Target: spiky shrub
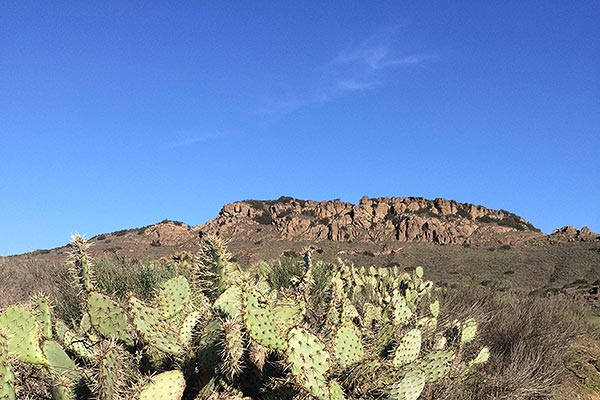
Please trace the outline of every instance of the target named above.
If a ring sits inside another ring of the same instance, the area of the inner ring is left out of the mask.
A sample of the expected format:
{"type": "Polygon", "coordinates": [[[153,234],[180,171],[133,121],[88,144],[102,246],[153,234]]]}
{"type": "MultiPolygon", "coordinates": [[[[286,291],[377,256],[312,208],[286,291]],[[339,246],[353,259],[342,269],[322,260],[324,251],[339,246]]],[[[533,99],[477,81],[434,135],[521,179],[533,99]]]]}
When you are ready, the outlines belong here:
{"type": "Polygon", "coordinates": [[[339,263],[324,274],[324,264],[313,263],[301,274],[290,274],[294,285],[280,284],[273,288],[268,274],[243,272],[229,257],[222,243],[212,238],[205,240],[199,254],[185,266],[188,279],[180,275],[165,281],[157,290],[154,301],[146,302],[132,296],[124,303],[97,290],[93,277],[93,269],[84,238],[75,237],[73,241],[74,278],[80,288],[82,314],[77,322],[52,321],[50,304],[43,299],[36,300],[34,310],[21,306],[8,307],[0,316],[0,367],[3,377],[0,381],[0,399],[14,399],[13,365],[18,362],[38,365],[48,377],[54,399],[71,399],[82,393],[101,399],[133,398],[137,399],[162,398],[218,399],[251,397],[261,399],[302,399],[308,397],[325,400],[388,398],[406,400],[418,399],[425,386],[441,379],[459,380],[469,376],[490,354],[484,347],[475,358],[464,360],[463,349],[469,346],[477,331],[476,320],[455,321],[448,327],[438,327],[439,304],[432,283],[423,279],[423,270],[418,266],[411,276],[395,269],[359,268],[339,263]]]}

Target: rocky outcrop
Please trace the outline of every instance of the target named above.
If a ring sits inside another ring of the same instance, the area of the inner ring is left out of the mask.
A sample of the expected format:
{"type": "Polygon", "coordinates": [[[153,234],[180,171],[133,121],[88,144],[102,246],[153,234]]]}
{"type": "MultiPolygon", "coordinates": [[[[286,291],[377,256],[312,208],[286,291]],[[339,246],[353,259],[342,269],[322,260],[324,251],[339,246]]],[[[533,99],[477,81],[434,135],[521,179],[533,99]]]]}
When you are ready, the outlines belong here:
{"type": "Polygon", "coordinates": [[[245,201],[232,203],[224,206],[215,220],[210,221],[199,227],[201,232],[216,235],[226,239],[249,240],[253,237],[272,238],[287,240],[301,239],[308,241],[373,241],[428,242],[441,244],[486,243],[514,244],[533,236],[543,236],[533,225],[515,214],[502,210],[493,210],[480,206],[440,198],[432,200],[417,197],[369,198],[365,196],[356,205],[338,200],[315,202],[283,197],[274,201],[245,201]]]}
{"type": "Polygon", "coordinates": [[[550,237],[552,240],[567,241],[595,241],[600,240],[600,234],[592,232],[587,226],[582,227],[581,230],[578,230],[572,226],[564,226],[564,227],[556,229],[551,233],[550,237]]]}

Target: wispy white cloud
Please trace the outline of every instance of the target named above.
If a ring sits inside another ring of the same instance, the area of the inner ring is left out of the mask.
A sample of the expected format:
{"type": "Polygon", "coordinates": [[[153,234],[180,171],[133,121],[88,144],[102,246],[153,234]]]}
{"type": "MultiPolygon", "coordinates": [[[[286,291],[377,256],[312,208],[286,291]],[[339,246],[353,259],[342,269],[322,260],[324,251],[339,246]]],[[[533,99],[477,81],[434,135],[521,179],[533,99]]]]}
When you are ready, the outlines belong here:
{"type": "Polygon", "coordinates": [[[394,54],[389,44],[379,44],[371,43],[372,40],[367,40],[354,48],[343,52],[326,64],[326,67],[333,69],[347,66],[366,66],[368,70],[375,71],[394,66],[409,65],[417,65],[425,62],[434,60],[437,56],[421,54],[394,54]]]}
{"type": "Polygon", "coordinates": [[[364,90],[373,89],[379,87],[379,82],[365,81],[354,79],[346,79],[337,81],[336,85],[339,89],[351,91],[364,90]]]}
{"type": "Polygon", "coordinates": [[[171,142],[167,143],[167,148],[172,149],[184,147],[188,147],[207,142],[222,135],[216,133],[206,133],[204,134],[190,135],[177,138],[172,140],[171,142]]]}
{"type": "Polygon", "coordinates": [[[395,74],[401,73],[400,67],[422,66],[437,59],[434,54],[404,52],[399,49],[398,26],[387,29],[382,29],[364,40],[345,50],[341,51],[329,61],[318,67],[313,71],[314,75],[309,81],[310,85],[306,87],[299,87],[298,92],[292,97],[276,99],[258,110],[258,114],[281,114],[293,112],[305,107],[317,104],[330,102],[341,97],[364,91],[377,89],[384,87],[392,81],[395,74]]]}

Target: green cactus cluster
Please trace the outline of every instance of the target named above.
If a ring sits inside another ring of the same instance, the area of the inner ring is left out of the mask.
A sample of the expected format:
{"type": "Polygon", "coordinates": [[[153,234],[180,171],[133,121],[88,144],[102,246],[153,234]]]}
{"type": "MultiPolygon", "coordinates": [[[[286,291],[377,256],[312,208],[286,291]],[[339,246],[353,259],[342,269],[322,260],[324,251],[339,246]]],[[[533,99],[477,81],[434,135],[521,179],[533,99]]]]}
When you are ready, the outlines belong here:
{"type": "Polygon", "coordinates": [[[325,400],[368,399],[417,400],[427,384],[443,379],[465,379],[490,356],[485,346],[472,360],[465,360],[465,348],[472,354],[477,328],[476,320],[454,321],[450,327],[439,327],[440,304],[432,283],[423,279],[423,268],[417,267],[410,275],[396,268],[371,268],[349,266],[340,261],[324,274],[312,270],[324,264],[309,263],[303,277],[285,288],[271,288],[265,276],[240,269],[231,259],[220,240],[206,238],[198,255],[186,258],[185,274],[169,279],[157,288],[155,300],[145,302],[131,295],[125,302],[99,291],[94,284],[92,263],[85,240],[77,235],[72,241],[74,282],[79,286],[82,312],[79,321],[61,321],[53,316],[51,302],[42,297],[33,300],[30,305],[9,306],[0,313],[0,400],[13,400],[19,395],[15,377],[20,363],[34,365],[46,375],[53,399],[168,399],[312,399],[325,400]]]}

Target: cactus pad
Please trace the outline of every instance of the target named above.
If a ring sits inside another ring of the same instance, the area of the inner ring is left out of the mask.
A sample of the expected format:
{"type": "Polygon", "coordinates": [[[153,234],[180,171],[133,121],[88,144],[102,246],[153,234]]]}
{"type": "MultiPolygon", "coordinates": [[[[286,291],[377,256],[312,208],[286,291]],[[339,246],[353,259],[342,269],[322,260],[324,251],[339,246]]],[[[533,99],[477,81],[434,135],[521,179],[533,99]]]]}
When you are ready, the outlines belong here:
{"type": "Polygon", "coordinates": [[[393,385],[390,389],[390,397],[395,400],[417,400],[423,391],[425,384],[425,374],[419,370],[409,370],[401,381],[393,385]]]}
{"type": "Polygon", "coordinates": [[[171,371],[163,372],[151,378],[151,380],[144,388],[140,394],[139,400],[155,400],[159,399],[164,400],[181,400],[186,384],[185,379],[182,372],[178,370],[173,370],[171,371]]]}
{"type": "Polygon", "coordinates": [[[214,303],[213,307],[218,310],[233,318],[238,317],[242,312],[242,290],[237,286],[231,286],[224,291],[217,299],[214,303]]]}
{"type": "Polygon", "coordinates": [[[242,292],[244,307],[244,322],[250,337],[260,344],[272,350],[285,350],[287,344],[278,331],[276,324],[276,319],[270,309],[266,306],[261,306],[258,301],[257,297],[251,292],[242,292]]]}
{"type": "Polygon", "coordinates": [[[220,321],[215,319],[208,322],[203,331],[203,333],[199,339],[198,348],[196,358],[198,369],[203,373],[214,373],[214,369],[217,364],[221,360],[219,352],[221,350],[219,347],[219,342],[222,336],[222,331],[220,321]]]}
{"type": "Polygon", "coordinates": [[[178,276],[167,280],[159,290],[158,295],[159,308],[163,317],[169,319],[180,313],[190,302],[190,288],[189,283],[184,276],[178,276]]]}
{"type": "Polygon", "coordinates": [[[404,335],[395,351],[393,360],[394,366],[401,367],[407,365],[416,360],[420,352],[422,342],[421,331],[418,329],[414,329],[409,331],[404,335]]]}
{"type": "Polygon", "coordinates": [[[91,360],[95,358],[96,352],[92,342],[85,337],[77,334],[66,326],[62,321],[58,321],[56,325],[57,335],[64,345],[65,347],[79,357],[87,360],[91,360]]]}
{"type": "Polygon", "coordinates": [[[123,377],[127,364],[122,356],[123,350],[110,340],[106,342],[102,346],[98,359],[99,368],[96,386],[93,391],[98,394],[98,400],[108,400],[119,399],[121,394],[124,381],[123,377]]]}
{"type": "Polygon", "coordinates": [[[337,381],[333,380],[329,382],[329,399],[332,400],[345,400],[345,398],[342,387],[341,386],[337,381]]]}
{"type": "Polygon", "coordinates": [[[326,375],[330,367],[329,355],[326,351],[323,343],[313,334],[301,328],[292,328],[288,334],[288,339],[287,360],[291,367],[291,372],[300,386],[306,390],[311,395],[320,400],[329,400],[329,388],[327,384],[326,375]]]}
{"type": "Polygon", "coordinates": [[[278,301],[276,305],[273,308],[273,312],[277,320],[280,327],[280,332],[286,332],[293,326],[297,325],[303,318],[306,312],[306,304],[302,301],[295,301],[292,299],[283,299],[278,301]]]}
{"type": "Polygon", "coordinates": [[[72,388],[76,385],[80,378],[80,375],[76,365],[69,357],[57,341],[49,340],[44,342],[42,348],[47,361],[46,367],[53,379],[55,383],[53,388],[53,392],[57,392],[61,398],[73,398],[72,388]]]}
{"type": "Polygon", "coordinates": [[[244,354],[245,349],[243,332],[241,324],[234,319],[229,319],[222,322],[221,326],[224,332],[223,342],[221,356],[222,356],[221,371],[231,380],[241,372],[243,362],[242,358],[244,354]]]}
{"type": "Polygon", "coordinates": [[[129,301],[130,305],[130,310],[135,327],[145,341],[151,346],[165,353],[173,355],[178,355],[183,351],[179,341],[179,332],[173,326],[162,319],[158,310],[147,306],[141,301],[132,296],[129,301]]]}
{"type": "Polygon", "coordinates": [[[462,324],[461,337],[460,341],[462,345],[471,341],[475,338],[477,330],[477,324],[476,320],[472,318],[469,318],[462,324]]]}
{"type": "Polygon", "coordinates": [[[35,302],[36,304],[33,313],[41,329],[42,336],[47,339],[52,339],[52,323],[51,308],[48,299],[44,297],[38,297],[35,302]]]}
{"type": "Polygon", "coordinates": [[[434,382],[445,376],[451,362],[454,357],[454,353],[452,351],[444,350],[438,350],[430,353],[419,361],[419,368],[425,373],[426,381],[429,382],[434,382]]]}
{"type": "Polygon", "coordinates": [[[396,326],[398,326],[406,324],[412,315],[412,311],[407,304],[407,299],[402,296],[398,291],[394,291],[392,299],[393,308],[393,321],[396,326]]]}
{"type": "Polygon", "coordinates": [[[131,338],[128,329],[128,319],[124,309],[109,297],[96,292],[90,292],[88,299],[88,310],[92,326],[103,336],[120,340],[128,344],[132,344],[131,338]]]}
{"type": "Polygon", "coordinates": [[[438,300],[435,300],[435,301],[429,304],[429,309],[432,316],[437,319],[440,309],[440,304],[438,300]]]}
{"type": "Polygon", "coordinates": [[[370,328],[374,322],[380,321],[382,318],[382,310],[380,306],[373,305],[372,303],[366,303],[363,307],[363,325],[368,328],[370,328]]]}
{"type": "Polygon", "coordinates": [[[42,333],[38,323],[31,313],[22,306],[15,305],[6,308],[0,316],[0,329],[3,330],[8,338],[7,345],[9,352],[14,354],[17,359],[23,362],[31,364],[46,364],[46,359],[40,347],[40,340],[42,333]]]}
{"type": "Polygon", "coordinates": [[[340,367],[345,368],[354,363],[362,359],[364,355],[364,350],[360,339],[354,327],[351,323],[347,323],[338,330],[335,338],[334,351],[334,355],[340,367]]]}
{"type": "Polygon", "coordinates": [[[180,329],[179,334],[180,342],[184,348],[189,348],[192,344],[194,336],[196,326],[201,319],[202,315],[199,311],[193,311],[185,317],[180,329]]]}
{"type": "Polygon", "coordinates": [[[436,330],[437,326],[437,319],[432,317],[422,317],[424,318],[420,318],[417,322],[416,327],[420,329],[424,337],[425,336],[426,336],[434,334],[436,330]]]}
{"type": "Polygon", "coordinates": [[[478,354],[473,360],[469,361],[468,366],[471,367],[475,365],[486,363],[488,361],[490,354],[489,349],[487,346],[482,348],[478,354]]]}
{"type": "Polygon", "coordinates": [[[419,266],[418,265],[415,269],[415,274],[417,278],[422,279],[423,277],[424,272],[423,267],[419,266]]]}
{"type": "Polygon", "coordinates": [[[385,324],[381,328],[375,332],[373,343],[373,347],[378,355],[382,355],[388,351],[390,344],[394,338],[395,333],[394,326],[390,324],[385,324]]]}
{"type": "Polygon", "coordinates": [[[15,377],[11,367],[11,363],[8,355],[7,336],[0,330],[0,400],[15,400],[15,377]]]}

